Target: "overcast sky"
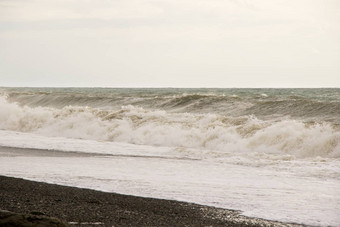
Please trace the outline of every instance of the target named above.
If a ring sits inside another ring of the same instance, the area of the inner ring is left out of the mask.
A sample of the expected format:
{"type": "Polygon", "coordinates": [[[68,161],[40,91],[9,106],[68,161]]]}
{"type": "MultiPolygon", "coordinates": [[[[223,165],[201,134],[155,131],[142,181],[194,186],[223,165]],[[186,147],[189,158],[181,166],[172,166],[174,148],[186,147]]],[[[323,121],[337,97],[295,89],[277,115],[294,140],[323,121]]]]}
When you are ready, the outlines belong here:
{"type": "Polygon", "coordinates": [[[0,86],[89,86],[112,87],[340,87],[340,0],[335,0],[0,0],[0,86]]]}

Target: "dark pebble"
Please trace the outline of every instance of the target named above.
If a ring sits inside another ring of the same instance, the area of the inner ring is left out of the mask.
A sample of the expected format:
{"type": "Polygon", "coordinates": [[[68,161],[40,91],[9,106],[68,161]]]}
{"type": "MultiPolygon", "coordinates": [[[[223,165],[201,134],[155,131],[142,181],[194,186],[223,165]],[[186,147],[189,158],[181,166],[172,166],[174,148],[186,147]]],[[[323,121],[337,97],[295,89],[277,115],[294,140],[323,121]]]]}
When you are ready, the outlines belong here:
{"type": "Polygon", "coordinates": [[[25,215],[51,216],[66,221],[72,226],[76,226],[81,224],[81,226],[300,226],[295,224],[284,223],[242,216],[238,211],[217,208],[182,202],[140,197],[109,193],[86,189],[36,182],[15,178],[0,176],[0,209],[22,214],[25,215]]]}

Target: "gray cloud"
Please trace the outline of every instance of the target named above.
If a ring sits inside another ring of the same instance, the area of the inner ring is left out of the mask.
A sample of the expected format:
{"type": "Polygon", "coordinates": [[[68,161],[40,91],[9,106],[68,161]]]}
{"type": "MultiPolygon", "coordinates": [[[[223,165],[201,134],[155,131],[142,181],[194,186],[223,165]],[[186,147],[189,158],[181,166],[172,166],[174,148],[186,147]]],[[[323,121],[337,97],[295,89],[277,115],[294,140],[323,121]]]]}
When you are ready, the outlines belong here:
{"type": "Polygon", "coordinates": [[[16,1],[1,0],[0,8],[0,85],[61,86],[181,86],[245,87],[328,86],[340,86],[340,67],[338,63],[340,59],[340,16],[339,3],[335,1],[308,0],[290,1],[283,0],[274,2],[267,0],[242,1],[200,0],[173,0],[153,1],[149,0],[113,1],[81,1],[70,0],[46,1],[38,0],[16,1]]]}

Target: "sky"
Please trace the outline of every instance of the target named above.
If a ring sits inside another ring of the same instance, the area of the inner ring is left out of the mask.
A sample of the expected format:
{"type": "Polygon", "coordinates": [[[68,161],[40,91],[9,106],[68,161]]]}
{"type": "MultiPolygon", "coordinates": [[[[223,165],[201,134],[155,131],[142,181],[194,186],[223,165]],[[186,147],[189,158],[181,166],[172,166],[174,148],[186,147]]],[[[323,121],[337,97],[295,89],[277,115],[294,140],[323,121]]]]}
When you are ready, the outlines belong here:
{"type": "Polygon", "coordinates": [[[340,0],[334,0],[0,0],[0,86],[97,87],[340,87],[340,0]]]}

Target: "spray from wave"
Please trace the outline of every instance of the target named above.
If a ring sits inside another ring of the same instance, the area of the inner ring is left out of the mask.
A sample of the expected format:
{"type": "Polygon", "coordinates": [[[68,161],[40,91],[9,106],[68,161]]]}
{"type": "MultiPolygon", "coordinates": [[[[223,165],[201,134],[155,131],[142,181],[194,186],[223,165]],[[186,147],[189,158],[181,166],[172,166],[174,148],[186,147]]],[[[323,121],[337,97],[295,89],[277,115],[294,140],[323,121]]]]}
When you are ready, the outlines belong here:
{"type": "Polygon", "coordinates": [[[223,156],[232,153],[248,153],[253,152],[278,155],[289,155],[299,158],[319,157],[340,158],[340,132],[328,123],[304,123],[298,120],[288,119],[261,120],[252,115],[234,117],[211,113],[204,114],[192,113],[175,113],[159,110],[147,110],[143,108],[129,105],[116,109],[107,109],[79,106],[66,106],[62,108],[21,106],[16,103],[9,102],[5,96],[0,96],[0,129],[32,133],[47,136],[85,139],[90,140],[122,142],[141,145],[163,146],[202,149],[215,151],[215,155],[223,156]]]}

